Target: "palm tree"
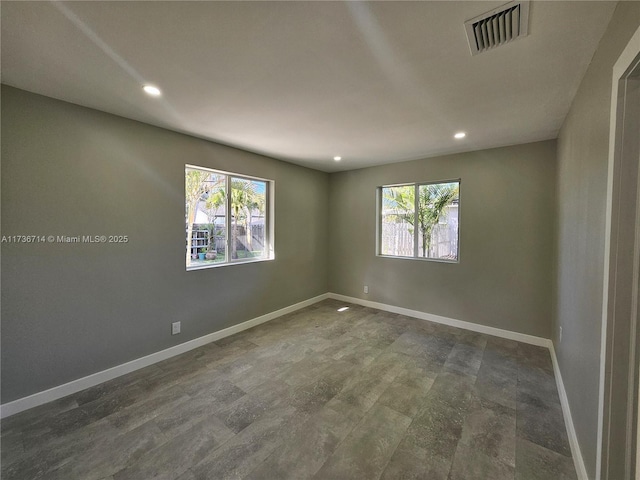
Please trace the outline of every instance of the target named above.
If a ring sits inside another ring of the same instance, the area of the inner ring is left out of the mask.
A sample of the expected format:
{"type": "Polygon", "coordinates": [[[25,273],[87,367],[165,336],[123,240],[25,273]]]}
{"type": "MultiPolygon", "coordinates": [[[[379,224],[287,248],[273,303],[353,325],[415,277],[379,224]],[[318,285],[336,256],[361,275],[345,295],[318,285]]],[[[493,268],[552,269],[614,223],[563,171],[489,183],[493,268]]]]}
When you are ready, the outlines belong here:
{"type": "Polygon", "coordinates": [[[414,223],[415,203],[415,186],[402,186],[398,187],[383,188],[384,194],[383,200],[385,209],[392,211],[391,216],[396,217],[396,220],[404,221],[408,223],[413,227],[414,223]]]}

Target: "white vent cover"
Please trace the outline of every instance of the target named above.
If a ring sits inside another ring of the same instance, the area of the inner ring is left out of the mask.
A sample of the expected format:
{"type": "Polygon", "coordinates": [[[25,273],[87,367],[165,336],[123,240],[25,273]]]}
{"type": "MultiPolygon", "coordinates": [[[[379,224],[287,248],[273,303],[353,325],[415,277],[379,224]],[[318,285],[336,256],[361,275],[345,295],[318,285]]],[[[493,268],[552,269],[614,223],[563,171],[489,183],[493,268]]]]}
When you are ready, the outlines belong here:
{"type": "Polygon", "coordinates": [[[465,22],[465,27],[472,56],[487,50],[506,43],[519,37],[527,36],[528,32],[529,0],[522,0],[520,1],[512,1],[502,6],[465,22]]]}

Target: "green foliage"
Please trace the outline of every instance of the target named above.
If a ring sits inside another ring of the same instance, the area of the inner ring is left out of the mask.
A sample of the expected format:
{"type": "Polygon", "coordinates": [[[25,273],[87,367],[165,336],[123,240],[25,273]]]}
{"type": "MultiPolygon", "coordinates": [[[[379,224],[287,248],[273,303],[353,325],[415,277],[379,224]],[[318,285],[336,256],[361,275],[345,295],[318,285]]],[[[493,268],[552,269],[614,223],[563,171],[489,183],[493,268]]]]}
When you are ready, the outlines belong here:
{"type": "MultiPolygon", "coordinates": [[[[388,215],[389,220],[395,218],[396,222],[405,222],[409,224],[413,227],[415,221],[415,186],[402,186],[396,187],[383,188],[383,208],[388,211],[393,211],[393,214],[388,215]]],[[[409,230],[413,234],[413,228],[409,230]]]]}

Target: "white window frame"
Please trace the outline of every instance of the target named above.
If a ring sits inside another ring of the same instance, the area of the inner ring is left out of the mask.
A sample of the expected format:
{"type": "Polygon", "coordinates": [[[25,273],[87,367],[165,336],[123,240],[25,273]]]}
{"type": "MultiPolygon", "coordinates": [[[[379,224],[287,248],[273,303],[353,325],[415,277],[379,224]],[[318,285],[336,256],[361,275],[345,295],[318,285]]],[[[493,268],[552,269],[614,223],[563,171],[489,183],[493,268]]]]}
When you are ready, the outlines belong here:
{"type": "MultiPolygon", "coordinates": [[[[270,179],[231,172],[189,164],[185,164],[185,177],[187,169],[192,169],[225,176],[225,190],[226,194],[225,211],[225,240],[226,244],[225,249],[225,261],[212,264],[191,266],[185,266],[187,271],[192,271],[229,266],[234,265],[270,261],[275,259],[275,227],[274,223],[275,201],[275,181],[270,179]],[[231,252],[231,239],[232,217],[230,197],[232,179],[238,179],[254,181],[265,182],[266,186],[265,194],[266,198],[265,205],[265,256],[259,257],[234,259],[230,258],[231,252]]],[[[186,244],[184,248],[189,248],[186,244]]],[[[186,191],[184,196],[186,200],[186,191]]]]}
{"type": "Polygon", "coordinates": [[[376,188],[376,236],[375,253],[377,257],[397,259],[425,261],[455,264],[460,264],[461,247],[460,249],[460,226],[461,208],[460,210],[461,196],[460,189],[458,195],[458,218],[457,241],[457,258],[454,260],[450,259],[423,257],[419,255],[419,229],[414,227],[413,256],[402,256],[382,254],[382,206],[383,196],[382,192],[384,188],[402,187],[411,186],[415,187],[414,202],[414,212],[418,212],[419,192],[420,186],[437,184],[452,183],[458,183],[460,188],[462,182],[460,178],[446,180],[415,182],[381,185],[376,188]]]}

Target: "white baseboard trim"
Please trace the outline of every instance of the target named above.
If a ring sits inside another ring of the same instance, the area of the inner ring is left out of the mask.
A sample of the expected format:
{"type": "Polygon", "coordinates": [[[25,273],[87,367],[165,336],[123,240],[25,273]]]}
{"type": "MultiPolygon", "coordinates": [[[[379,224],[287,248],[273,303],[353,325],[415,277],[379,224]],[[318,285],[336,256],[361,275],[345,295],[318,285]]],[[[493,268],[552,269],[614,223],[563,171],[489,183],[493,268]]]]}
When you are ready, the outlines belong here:
{"type": "Polygon", "coordinates": [[[134,371],[181,354],[202,346],[248,329],[329,298],[329,294],[323,294],[241,323],[154,353],[67,383],[7,403],[0,406],[0,418],[4,418],[75,393],[134,371]]]}
{"type": "Polygon", "coordinates": [[[412,317],[476,332],[518,341],[520,342],[548,348],[551,344],[551,340],[540,337],[506,330],[450,318],[410,309],[366,300],[333,293],[329,293],[329,298],[355,304],[412,317]]]}
{"type": "Polygon", "coordinates": [[[577,475],[579,480],[589,480],[583,458],[577,438],[576,432],[574,426],[566,392],[559,367],[553,343],[550,341],[549,348],[551,355],[557,387],[559,394],[563,412],[564,419],[572,455],[577,475]]]}

